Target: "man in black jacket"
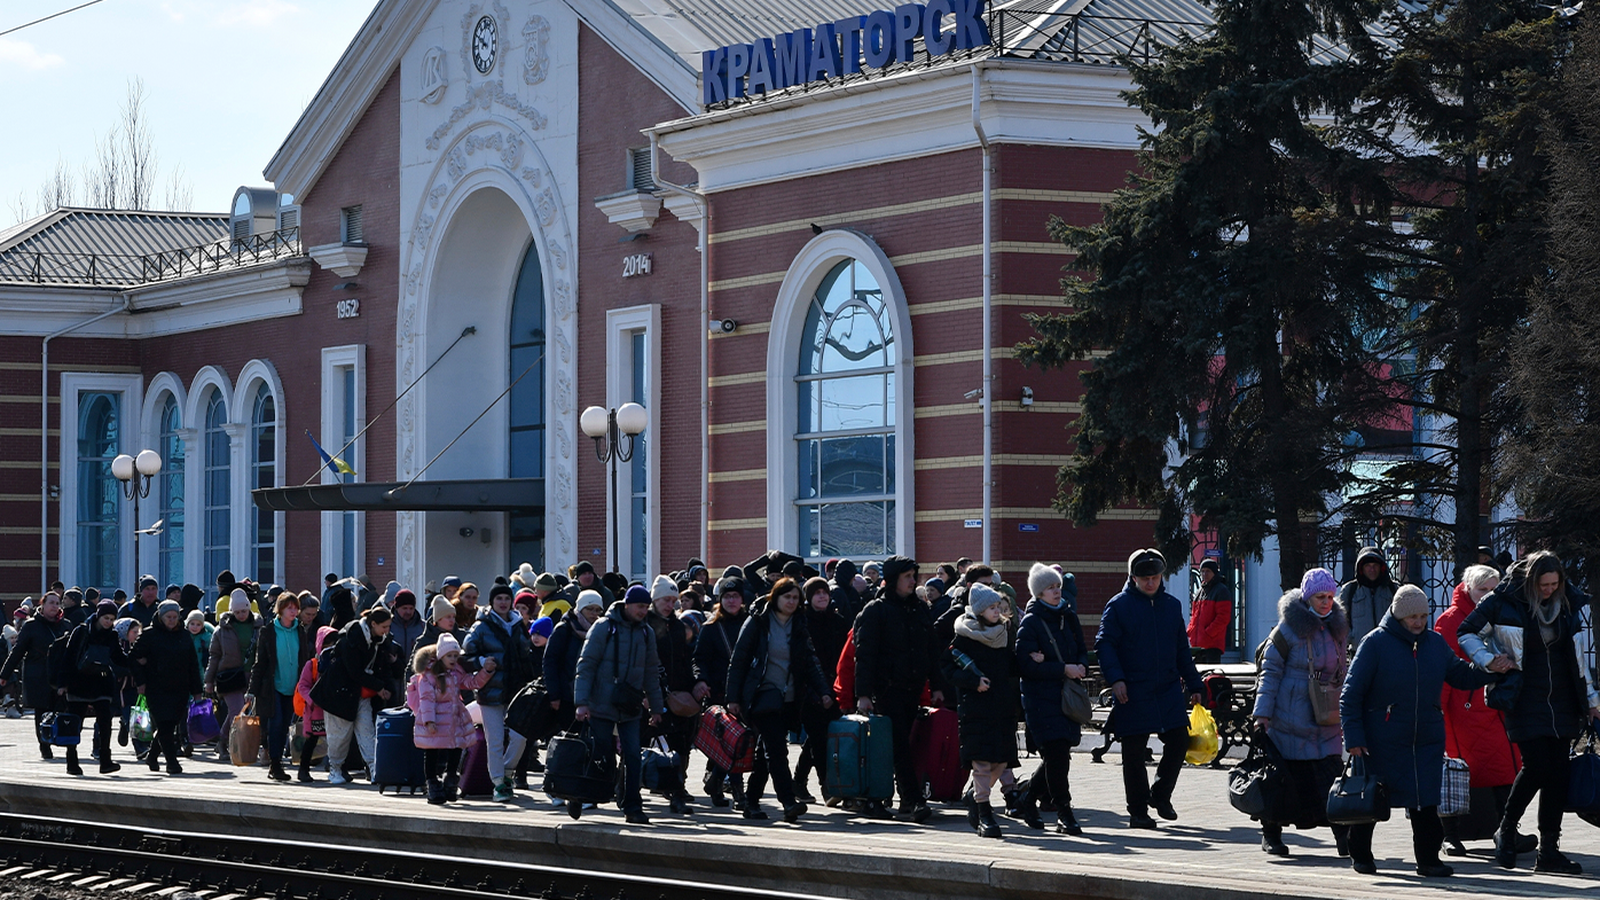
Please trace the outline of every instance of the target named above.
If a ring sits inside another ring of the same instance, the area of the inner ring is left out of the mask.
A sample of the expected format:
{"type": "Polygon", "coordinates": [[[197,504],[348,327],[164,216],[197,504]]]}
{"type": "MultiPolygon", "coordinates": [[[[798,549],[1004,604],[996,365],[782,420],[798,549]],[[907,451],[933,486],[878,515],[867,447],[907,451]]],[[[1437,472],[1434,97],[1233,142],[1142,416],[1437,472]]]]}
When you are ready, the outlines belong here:
{"type": "Polygon", "coordinates": [[[931,610],[916,594],[917,563],[899,555],[889,557],[882,566],[883,583],[880,597],[865,606],[855,624],[857,708],[860,712],[888,716],[893,726],[894,764],[901,815],[920,824],[931,816],[916,775],[910,737],[924,684],[934,678],[932,702],[941,706],[944,698],[937,681],[939,653],[931,610]]]}

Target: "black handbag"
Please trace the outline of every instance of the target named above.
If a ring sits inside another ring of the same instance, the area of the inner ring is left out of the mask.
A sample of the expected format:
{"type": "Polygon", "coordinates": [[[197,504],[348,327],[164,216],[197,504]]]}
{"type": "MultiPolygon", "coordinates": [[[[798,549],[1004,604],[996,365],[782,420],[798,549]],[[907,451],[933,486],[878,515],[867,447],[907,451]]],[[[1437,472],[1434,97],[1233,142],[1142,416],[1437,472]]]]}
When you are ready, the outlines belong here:
{"type": "Polygon", "coordinates": [[[1280,763],[1280,758],[1267,735],[1259,732],[1253,735],[1247,757],[1231,770],[1228,777],[1229,802],[1236,809],[1254,819],[1272,822],[1280,821],[1287,785],[1286,775],[1280,763]]]}
{"type": "Polygon", "coordinates": [[[549,695],[541,679],[536,679],[520,689],[506,706],[506,726],[529,740],[543,740],[551,736],[555,716],[549,705],[549,695]]]}
{"type": "Polygon", "coordinates": [[[1584,813],[1600,813],[1600,756],[1595,749],[1596,733],[1592,726],[1587,728],[1582,749],[1572,755],[1570,762],[1570,775],[1565,809],[1569,812],[1584,813]]]}
{"type": "Polygon", "coordinates": [[[765,715],[778,712],[782,710],[784,702],[784,694],[782,690],[773,687],[763,686],[757,690],[749,709],[749,713],[765,715]]]}
{"type": "Polygon", "coordinates": [[[547,748],[543,788],[546,793],[559,799],[584,803],[607,803],[615,796],[614,777],[616,769],[611,754],[597,746],[588,723],[579,723],[573,730],[553,738],[547,748]]]}
{"type": "Polygon", "coordinates": [[[1367,774],[1364,757],[1350,757],[1343,773],[1334,782],[1329,792],[1327,807],[1327,820],[1334,825],[1363,825],[1386,820],[1390,817],[1386,791],[1376,775],[1367,774]]]}
{"type": "Polygon", "coordinates": [[[233,693],[246,690],[248,686],[248,671],[242,668],[219,672],[216,681],[216,689],[219,694],[233,693]]]}

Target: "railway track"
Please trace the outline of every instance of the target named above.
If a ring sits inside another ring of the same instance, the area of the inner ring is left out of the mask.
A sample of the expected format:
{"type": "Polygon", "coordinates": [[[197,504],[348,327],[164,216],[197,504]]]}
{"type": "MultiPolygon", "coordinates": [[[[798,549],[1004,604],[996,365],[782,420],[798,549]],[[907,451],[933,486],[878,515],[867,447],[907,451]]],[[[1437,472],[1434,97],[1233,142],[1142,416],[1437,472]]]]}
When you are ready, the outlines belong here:
{"type": "Polygon", "coordinates": [[[810,895],[575,869],[412,855],[364,847],[329,847],[274,840],[222,840],[212,835],[54,819],[7,813],[0,815],[0,887],[76,888],[105,896],[164,897],[188,890],[210,900],[451,900],[506,897],[551,900],[819,900],[810,895]]]}

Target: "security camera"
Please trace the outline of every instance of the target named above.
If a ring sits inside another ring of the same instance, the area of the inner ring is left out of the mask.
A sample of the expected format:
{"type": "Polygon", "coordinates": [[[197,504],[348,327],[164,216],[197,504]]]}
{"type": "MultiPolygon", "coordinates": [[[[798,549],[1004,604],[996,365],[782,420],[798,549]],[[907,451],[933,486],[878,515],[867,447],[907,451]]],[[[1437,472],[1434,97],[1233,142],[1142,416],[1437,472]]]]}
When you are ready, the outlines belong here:
{"type": "Polygon", "coordinates": [[[465,538],[470,537],[474,534],[474,530],[470,527],[463,527],[459,529],[459,535],[465,538]]]}
{"type": "Polygon", "coordinates": [[[971,400],[982,398],[983,390],[981,387],[967,392],[963,395],[964,399],[971,400]]]}
{"type": "Polygon", "coordinates": [[[723,333],[731,333],[735,331],[738,326],[737,322],[730,318],[718,320],[710,320],[708,328],[713,331],[719,331],[723,333]]]}

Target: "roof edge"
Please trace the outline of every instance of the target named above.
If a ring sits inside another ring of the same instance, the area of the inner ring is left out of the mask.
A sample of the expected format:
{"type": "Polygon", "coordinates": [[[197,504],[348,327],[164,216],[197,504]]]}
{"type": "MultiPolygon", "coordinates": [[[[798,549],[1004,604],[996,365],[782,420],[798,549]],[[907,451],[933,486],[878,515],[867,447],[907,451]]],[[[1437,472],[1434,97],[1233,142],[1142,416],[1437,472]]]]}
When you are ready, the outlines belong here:
{"type": "Polygon", "coordinates": [[[279,190],[300,197],[308,193],[336,154],[325,151],[339,147],[388,80],[388,73],[394,69],[439,0],[380,0],[262,172],[265,178],[279,190]]]}

